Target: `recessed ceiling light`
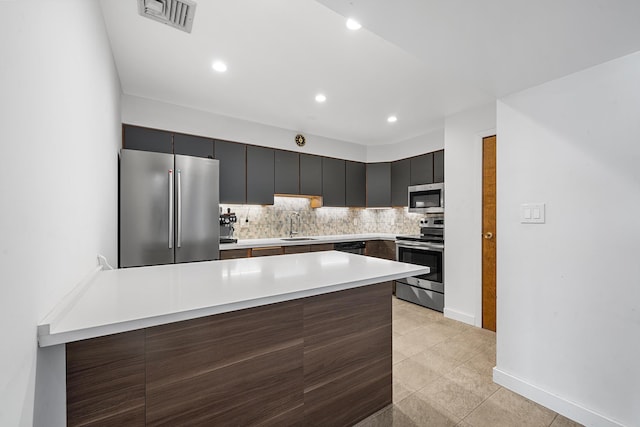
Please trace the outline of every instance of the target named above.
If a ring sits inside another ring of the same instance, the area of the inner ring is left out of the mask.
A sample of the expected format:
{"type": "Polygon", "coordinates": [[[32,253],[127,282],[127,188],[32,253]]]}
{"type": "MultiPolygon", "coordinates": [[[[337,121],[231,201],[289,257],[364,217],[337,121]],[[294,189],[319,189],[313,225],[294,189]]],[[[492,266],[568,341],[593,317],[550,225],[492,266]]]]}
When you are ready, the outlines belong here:
{"type": "Polygon", "coordinates": [[[347,18],[346,24],[347,28],[351,30],[357,30],[361,28],[362,27],[360,23],[357,21],[351,18],[349,18],[348,20],[347,18]]]}
{"type": "Polygon", "coordinates": [[[326,101],[326,97],[325,95],[320,93],[321,94],[317,94],[315,97],[316,102],[321,103],[325,102],[326,101]]]}
{"type": "Polygon", "coordinates": [[[212,67],[215,71],[222,73],[227,71],[227,66],[224,62],[217,60],[213,62],[212,67]]]}
{"type": "Polygon", "coordinates": [[[393,123],[397,122],[397,117],[392,115],[387,118],[387,120],[389,123],[393,123]]]}

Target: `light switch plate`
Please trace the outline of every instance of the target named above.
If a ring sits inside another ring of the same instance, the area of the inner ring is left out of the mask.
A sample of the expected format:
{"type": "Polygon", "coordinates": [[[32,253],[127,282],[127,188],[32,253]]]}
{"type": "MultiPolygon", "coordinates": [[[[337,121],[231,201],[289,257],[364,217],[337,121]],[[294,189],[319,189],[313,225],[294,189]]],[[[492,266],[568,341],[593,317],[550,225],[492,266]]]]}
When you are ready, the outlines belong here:
{"type": "Polygon", "coordinates": [[[536,224],[545,223],[545,203],[528,203],[526,204],[522,204],[520,208],[520,223],[531,223],[536,224]]]}

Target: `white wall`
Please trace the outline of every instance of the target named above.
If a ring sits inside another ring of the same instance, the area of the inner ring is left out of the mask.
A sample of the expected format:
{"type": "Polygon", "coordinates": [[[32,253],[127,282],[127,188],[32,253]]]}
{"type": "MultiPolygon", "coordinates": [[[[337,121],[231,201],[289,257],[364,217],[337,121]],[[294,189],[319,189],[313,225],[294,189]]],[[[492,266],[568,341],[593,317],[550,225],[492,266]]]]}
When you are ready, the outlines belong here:
{"type": "Polygon", "coordinates": [[[302,149],[294,143],[294,137],[298,132],[234,118],[219,115],[199,110],[128,95],[122,95],[122,122],[124,123],[214,138],[295,151],[306,153],[340,158],[357,161],[366,161],[366,147],[359,144],[336,140],[314,135],[306,134],[306,144],[302,149]]]}
{"type": "MultiPolygon", "coordinates": [[[[59,402],[61,396],[37,388],[45,382],[45,376],[35,368],[48,355],[37,348],[36,325],[68,291],[96,266],[96,254],[102,253],[115,263],[117,226],[117,148],[120,140],[119,111],[120,88],[98,2],[85,0],[43,1],[23,0],[0,2],[0,115],[2,134],[2,167],[0,171],[0,194],[2,201],[0,212],[0,326],[0,426],[31,426],[34,422],[34,397],[37,393],[42,402],[36,411],[45,410],[49,399],[59,402]]],[[[49,419],[47,425],[56,425],[59,420],[49,419]]]]}
{"type": "Polygon", "coordinates": [[[497,368],[494,372],[495,380],[588,426],[640,426],[640,147],[640,52],[510,96],[498,102],[498,201],[497,236],[498,259],[497,368]],[[528,202],[546,202],[546,225],[531,225],[519,223],[519,205],[528,202]]]}
{"type": "Polygon", "coordinates": [[[445,316],[477,326],[481,326],[481,272],[482,250],[481,246],[482,218],[482,137],[495,134],[496,118],[496,108],[494,103],[448,117],[445,122],[444,142],[445,154],[445,268],[445,316]]]}
{"type": "Polygon", "coordinates": [[[367,162],[381,162],[398,160],[434,151],[440,150],[444,148],[444,127],[420,136],[393,144],[367,146],[367,162]]]}

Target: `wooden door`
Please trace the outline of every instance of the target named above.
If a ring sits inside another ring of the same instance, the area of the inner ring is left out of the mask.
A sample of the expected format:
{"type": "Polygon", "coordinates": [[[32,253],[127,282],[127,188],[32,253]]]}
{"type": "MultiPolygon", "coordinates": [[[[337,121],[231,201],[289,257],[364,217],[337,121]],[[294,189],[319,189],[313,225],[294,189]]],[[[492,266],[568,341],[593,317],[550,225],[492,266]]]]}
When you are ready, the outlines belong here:
{"type": "Polygon", "coordinates": [[[483,138],[483,153],[482,206],[482,224],[483,228],[482,237],[482,327],[496,332],[496,136],[483,138]]]}

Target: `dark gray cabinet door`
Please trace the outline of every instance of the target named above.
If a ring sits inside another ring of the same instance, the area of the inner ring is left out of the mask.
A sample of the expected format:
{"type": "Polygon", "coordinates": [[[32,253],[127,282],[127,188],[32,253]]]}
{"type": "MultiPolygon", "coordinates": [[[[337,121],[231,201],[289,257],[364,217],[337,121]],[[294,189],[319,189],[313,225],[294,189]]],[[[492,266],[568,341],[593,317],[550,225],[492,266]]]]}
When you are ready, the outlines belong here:
{"type": "Polygon", "coordinates": [[[411,163],[410,178],[411,185],[429,184],[434,182],[433,179],[433,153],[428,153],[423,155],[417,156],[410,159],[411,163]]]}
{"type": "Polygon", "coordinates": [[[220,162],[220,178],[219,182],[220,198],[220,203],[242,204],[246,203],[246,145],[223,141],[215,141],[215,156],[220,162]]]}
{"type": "Polygon", "coordinates": [[[209,158],[213,158],[214,152],[214,143],[212,139],[202,137],[180,134],[174,134],[174,153],[178,155],[186,155],[196,157],[209,158]]]}
{"type": "Polygon", "coordinates": [[[391,162],[382,162],[380,163],[371,163],[367,164],[367,207],[387,207],[391,206],[391,162]]]}
{"type": "Polygon", "coordinates": [[[280,150],[275,150],[275,194],[300,194],[300,187],[299,183],[300,175],[300,170],[299,153],[280,150]]]}
{"type": "Polygon", "coordinates": [[[344,207],[346,202],[345,197],[345,160],[329,158],[322,158],[322,186],[323,206],[344,207]]]}
{"type": "Polygon", "coordinates": [[[433,162],[434,166],[434,182],[439,183],[444,182],[444,150],[433,152],[434,158],[433,162]]]}
{"type": "Polygon", "coordinates": [[[346,206],[351,207],[362,207],[366,206],[366,167],[365,163],[349,161],[346,161],[345,167],[346,183],[345,196],[346,206]]]}
{"type": "Polygon", "coordinates": [[[322,157],[313,155],[304,154],[300,154],[300,194],[305,195],[310,195],[321,196],[323,193],[323,174],[322,157]]]}
{"type": "Polygon", "coordinates": [[[408,206],[408,187],[410,184],[410,158],[391,162],[391,206],[408,206]]]}
{"type": "Polygon", "coordinates": [[[274,201],[274,150],[270,148],[260,147],[248,145],[246,148],[247,168],[247,185],[246,189],[247,197],[247,204],[273,205],[274,201]]]}
{"type": "Polygon", "coordinates": [[[173,133],[154,129],[150,129],[136,126],[124,125],[123,142],[123,148],[137,150],[164,153],[173,153],[173,148],[172,143],[173,133]]]}

